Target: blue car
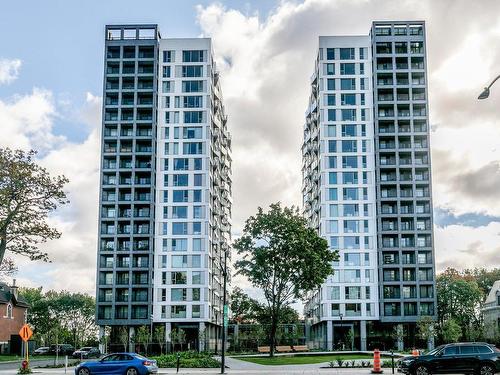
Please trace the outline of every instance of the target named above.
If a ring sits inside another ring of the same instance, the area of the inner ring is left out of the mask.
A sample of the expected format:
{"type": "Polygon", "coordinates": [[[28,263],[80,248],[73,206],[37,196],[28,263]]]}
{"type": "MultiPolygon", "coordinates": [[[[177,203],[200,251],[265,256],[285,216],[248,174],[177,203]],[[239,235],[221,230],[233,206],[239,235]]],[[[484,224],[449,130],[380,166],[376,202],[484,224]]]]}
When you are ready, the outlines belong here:
{"type": "Polygon", "coordinates": [[[132,375],[143,375],[156,374],[158,371],[157,362],[144,357],[135,353],[115,353],[105,356],[97,361],[93,361],[83,362],[75,368],[75,375],[87,375],[100,374],[105,375],[109,374],[132,375]]]}

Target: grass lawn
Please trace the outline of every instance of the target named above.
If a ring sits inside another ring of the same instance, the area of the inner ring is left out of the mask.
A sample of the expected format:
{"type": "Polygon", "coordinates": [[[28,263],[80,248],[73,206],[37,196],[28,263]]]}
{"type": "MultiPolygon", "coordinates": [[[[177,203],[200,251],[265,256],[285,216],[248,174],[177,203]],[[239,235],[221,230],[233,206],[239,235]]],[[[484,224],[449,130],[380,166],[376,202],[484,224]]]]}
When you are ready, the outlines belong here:
{"type": "Polygon", "coordinates": [[[346,360],[368,360],[373,358],[368,355],[359,354],[327,355],[316,355],[313,354],[309,355],[300,355],[278,356],[273,358],[267,357],[246,357],[236,356],[232,358],[263,365],[284,365],[307,364],[314,364],[318,363],[327,362],[339,359],[346,360]]]}

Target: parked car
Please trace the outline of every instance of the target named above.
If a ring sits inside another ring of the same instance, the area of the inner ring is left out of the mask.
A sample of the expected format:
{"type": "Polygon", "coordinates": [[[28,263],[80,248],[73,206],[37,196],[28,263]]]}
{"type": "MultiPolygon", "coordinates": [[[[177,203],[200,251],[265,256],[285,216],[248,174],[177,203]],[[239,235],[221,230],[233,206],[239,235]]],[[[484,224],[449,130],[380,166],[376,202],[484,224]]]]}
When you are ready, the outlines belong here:
{"type": "Polygon", "coordinates": [[[75,350],[75,349],[72,345],[68,344],[59,344],[57,345],[51,345],[49,350],[49,354],[56,354],[56,351],[58,355],[71,355],[75,350]]]}
{"type": "Polygon", "coordinates": [[[75,369],[75,375],[111,374],[130,375],[141,375],[156,374],[158,371],[157,362],[144,357],[135,353],[116,353],[105,356],[99,360],[95,361],[88,361],[80,363],[75,369]]]}
{"type": "Polygon", "coordinates": [[[50,347],[38,347],[33,353],[33,355],[44,355],[49,354],[50,347]]]}
{"type": "Polygon", "coordinates": [[[101,354],[99,349],[94,347],[84,347],[77,350],[71,355],[75,358],[86,358],[84,359],[93,358],[99,358],[101,354]]]}
{"type": "Polygon", "coordinates": [[[406,374],[417,375],[444,374],[448,373],[459,374],[467,374],[492,375],[500,371],[500,350],[494,346],[486,343],[474,342],[472,343],[458,343],[443,345],[436,348],[425,355],[405,357],[398,361],[398,371],[406,374]]]}

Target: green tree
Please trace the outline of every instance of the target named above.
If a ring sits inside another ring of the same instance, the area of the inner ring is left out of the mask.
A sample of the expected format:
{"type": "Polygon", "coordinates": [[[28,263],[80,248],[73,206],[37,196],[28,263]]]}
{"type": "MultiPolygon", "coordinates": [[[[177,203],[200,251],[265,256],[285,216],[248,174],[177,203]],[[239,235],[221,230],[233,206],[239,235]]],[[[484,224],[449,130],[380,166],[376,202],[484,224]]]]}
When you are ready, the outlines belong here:
{"type": "Polygon", "coordinates": [[[126,350],[127,352],[129,341],[129,336],[128,331],[126,327],[120,327],[118,331],[117,338],[118,342],[123,346],[125,352],[126,350]]]}
{"type": "Polygon", "coordinates": [[[328,249],[328,244],[326,240],[318,236],[316,230],[307,226],[307,222],[300,214],[297,207],[283,208],[277,203],[271,205],[267,214],[260,206],[256,215],[249,218],[246,222],[242,236],[236,241],[234,245],[242,259],[236,262],[237,273],[246,276],[253,285],[262,288],[271,320],[271,324],[269,333],[270,341],[270,356],[274,356],[276,333],[280,315],[284,307],[289,306],[295,299],[304,298],[307,293],[319,287],[329,275],[333,273],[332,262],[338,258],[338,253],[328,249]]]}
{"type": "Polygon", "coordinates": [[[143,345],[146,353],[147,355],[147,347],[149,340],[150,334],[149,329],[145,326],[143,325],[138,327],[135,332],[134,338],[134,342],[138,344],[140,349],[141,344],[143,345]]]}
{"type": "Polygon", "coordinates": [[[432,339],[434,339],[436,333],[434,328],[435,324],[434,320],[431,317],[427,316],[422,316],[417,322],[417,336],[421,339],[423,340],[430,346],[429,344],[432,339]]]}
{"type": "Polygon", "coordinates": [[[441,334],[444,342],[447,343],[453,343],[458,341],[462,334],[461,327],[457,324],[453,318],[450,318],[443,323],[441,327],[441,334]]]}
{"type": "Polygon", "coordinates": [[[500,280],[500,268],[496,268],[489,270],[482,268],[475,268],[473,269],[467,269],[463,271],[463,276],[466,278],[475,280],[482,292],[484,297],[488,295],[495,281],[500,280]]]}
{"type": "Polygon", "coordinates": [[[32,260],[48,260],[48,254],[38,248],[38,244],[60,237],[60,232],[50,226],[47,220],[49,214],[59,206],[69,202],[63,189],[68,180],[65,176],[51,177],[47,170],[34,162],[35,151],[26,152],[19,150],[13,151],[8,148],[0,148],[0,264],[2,264],[7,251],[16,254],[28,257],[32,260]]]}
{"type": "Polygon", "coordinates": [[[172,343],[175,351],[175,344],[179,344],[182,352],[183,345],[186,341],[186,335],[184,330],[180,328],[175,328],[177,329],[173,329],[170,333],[170,340],[172,343]]]}
{"type": "Polygon", "coordinates": [[[350,328],[347,333],[346,336],[346,340],[349,344],[351,352],[353,349],[354,351],[354,341],[355,337],[354,330],[351,328],[350,328]]]}
{"type": "Polygon", "coordinates": [[[154,335],[154,340],[160,347],[160,354],[163,354],[163,348],[165,344],[165,327],[164,325],[160,325],[155,327],[153,337],[154,335]]]}
{"type": "Polygon", "coordinates": [[[460,326],[462,333],[462,339],[471,340],[474,331],[481,330],[481,315],[480,311],[484,297],[483,293],[474,278],[463,274],[453,268],[449,268],[438,276],[436,284],[438,307],[438,321],[441,328],[447,320],[452,319],[460,326]]]}
{"type": "Polygon", "coordinates": [[[236,324],[245,323],[250,323],[255,321],[255,313],[256,315],[255,307],[257,306],[258,302],[250,297],[239,287],[235,287],[230,295],[230,302],[231,322],[236,324]]]}

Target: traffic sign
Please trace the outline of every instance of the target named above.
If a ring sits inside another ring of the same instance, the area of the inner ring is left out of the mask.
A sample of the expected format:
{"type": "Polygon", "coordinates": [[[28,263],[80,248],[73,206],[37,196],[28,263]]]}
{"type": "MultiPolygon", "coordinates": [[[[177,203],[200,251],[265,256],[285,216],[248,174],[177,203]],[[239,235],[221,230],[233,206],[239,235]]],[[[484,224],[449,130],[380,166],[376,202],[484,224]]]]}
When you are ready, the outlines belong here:
{"type": "Polygon", "coordinates": [[[29,325],[25,324],[21,329],[19,332],[19,334],[23,341],[26,342],[30,339],[33,333],[29,325]]]}

